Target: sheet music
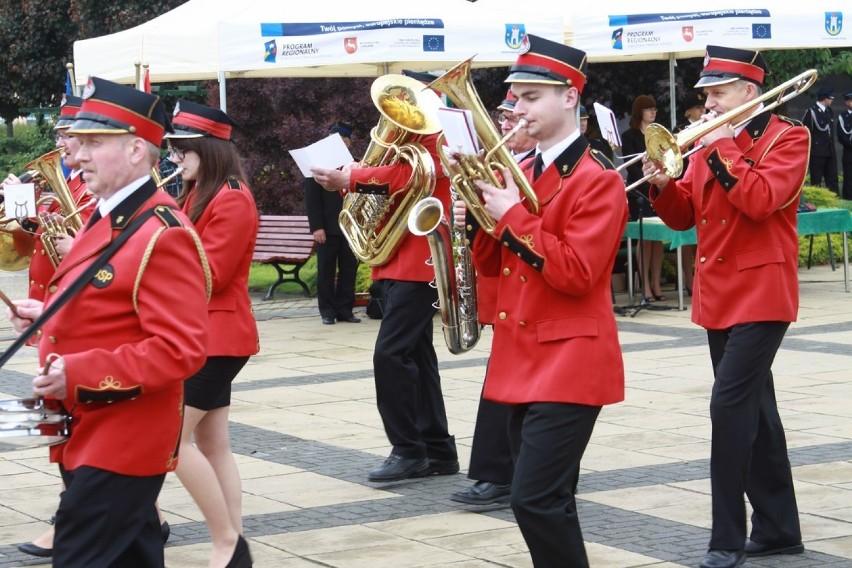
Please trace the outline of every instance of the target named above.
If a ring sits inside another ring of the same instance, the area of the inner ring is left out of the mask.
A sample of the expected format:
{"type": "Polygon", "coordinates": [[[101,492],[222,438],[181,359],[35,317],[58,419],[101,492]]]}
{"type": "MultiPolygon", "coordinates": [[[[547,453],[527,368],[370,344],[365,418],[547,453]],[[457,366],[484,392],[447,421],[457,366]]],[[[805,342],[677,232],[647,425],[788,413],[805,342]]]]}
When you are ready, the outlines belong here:
{"type": "Polygon", "coordinates": [[[339,133],[334,133],[306,147],[290,150],[290,154],[296,162],[302,174],[306,177],[314,177],[311,171],[312,167],[328,169],[336,169],[354,161],[349,149],[343,141],[339,133]]]}
{"type": "Polygon", "coordinates": [[[621,147],[622,143],[618,129],[616,117],[612,111],[599,103],[595,102],[593,106],[598,124],[602,137],[614,147],[621,147]]]}
{"type": "Polygon", "coordinates": [[[35,185],[32,183],[26,183],[22,184],[8,184],[4,185],[4,193],[5,219],[16,219],[32,218],[36,217],[35,185]]]}
{"type": "Polygon", "coordinates": [[[472,112],[466,109],[442,107],[438,109],[438,116],[445,138],[445,145],[450,148],[450,152],[456,152],[465,155],[475,155],[479,153],[478,139],[476,135],[472,112]]]}

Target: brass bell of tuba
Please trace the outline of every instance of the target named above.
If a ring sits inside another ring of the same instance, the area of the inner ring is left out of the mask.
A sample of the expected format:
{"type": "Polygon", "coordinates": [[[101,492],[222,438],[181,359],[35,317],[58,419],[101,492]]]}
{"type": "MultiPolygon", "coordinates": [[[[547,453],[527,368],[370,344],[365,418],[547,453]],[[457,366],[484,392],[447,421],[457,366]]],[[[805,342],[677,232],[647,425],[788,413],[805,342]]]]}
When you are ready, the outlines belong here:
{"type": "Polygon", "coordinates": [[[508,168],[517,186],[534,214],[539,208],[537,197],[525,175],[504,143],[524,125],[520,123],[512,132],[501,138],[475,89],[470,74],[472,57],[456,65],[430,84],[431,87],[447,96],[457,108],[469,110],[472,112],[475,130],[482,148],[480,156],[453,156],[454,166],[439,144],[439,152],[443,165],[451,174],[451,184],[483,230],[492,234],[497,224],[485,211],[474,183],[477,179],[498,187],[505,187],[505,183],[495,172],[501,173],[508,168]]]}
{"type": "Polygon", "coordinates": [[[354,254],[360,261],[372,266],[380,266],[388,261],[406,234],[408,216],[414,205],[434,191],[436,176],[434,161],[423,145],[412,140],[418,136],[434,134],[441,130],[436,111],[441,105],[440,98],[420,82],[407,76],[390,74],[377,78],[371,86],[371,98],[382,116],[372,130],[370,143],[360,164],[365,167],[392,165],[402,161],[412,166],[412,175],[402,190],[386,196],[350,193],[345,196],[338,220],[342,231],[354,254]]]}
{"type": "Polygon", "coordinates": [[[418,236],[426,236],[430,248],[431,258],[429,262],[435,270],[434,286],[438,293],[439,299],[436,307],[441,315],[445,342],[451,353],[460,354],[473,348],[480,339],[481,329],[478,319],[476,275],[472,262],[471,253],[463,230],[459,230],[454,226],[451,234],[443,214],[443,205],[437,198],[429,197],[417,203],[408,218],[408,226],[411,233],[418,236]],[[448,255],[448,249],[451,250],[452,256],[448,255]]]}

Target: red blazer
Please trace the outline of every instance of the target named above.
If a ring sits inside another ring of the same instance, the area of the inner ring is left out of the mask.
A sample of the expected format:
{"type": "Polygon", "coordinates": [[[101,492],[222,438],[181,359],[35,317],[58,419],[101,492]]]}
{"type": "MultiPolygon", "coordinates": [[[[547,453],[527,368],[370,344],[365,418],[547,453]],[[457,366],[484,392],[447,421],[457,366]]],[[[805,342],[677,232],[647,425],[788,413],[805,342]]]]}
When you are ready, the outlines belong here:
{"type": "MultiPolygon", "coordinates": [[[[51,458],[70,470],[90,466],[125,475],[143,476],[162,474],[175,468],[183,413],[183,381],[204,365],[207,340],[207,304],[209,277],[202,269],[200,246],[188,220],[181,212],[164,209],[163,218],[152,216],[111,258],[105,268],[38,331],[40,363],[52,352],[65,357],[68,395],[62,402],[72,415],[71,434],[66,443],[51,449],[51,458]],[[166,222],[171,218],[184,226],[167,227],[166,222]]],[[[62,261],[48,287],[47,304],[64,289],[96,258],[138,213],[158,205],[177,206],[172,198],[149,181],[114,209],[108,217],[81,231],[69,255],[62,261]]]]}
{"type": "MultiPolygon", "coordinates": [[[[258,229],[259,218],[253,195],[247,186],[234,179],[223,185],[194,224],[203,244],[210,267],[213,289],[208,308],[210,328],[207,355],[244,357],[256,354],[259,350],[259,339],[248,290],[248,277],[258,229]]],[[[183,211],[188,214],[194,195],[191,189],[189,195],[183,206],[183,211]]]]}
{"type": "MultiPolygon", "coordinates": [[[[372,268],[372,280],[390,279],[406,281],[431,282],[435,277],[434,270],[431,265],[426,264],[431,257],[426,237],[413,236],[406,231],[398,249],[385,264],[372,268]]],[[[407,183],[413,170],[406,162],[401,161],[394,165],[388,166],[357,168],[352,170],[349,191],[382,195],[398,193],[407,183]]],[[[443,172],[441,163],[437,153],[436,143],[438,135],[423,136],[420,141],[433,159],[437,181],[432,195],[443,203],[445,219],[450,206],[449,180],[443,172]]],[[[402,221],[407,223],[407,218],[402,221]]]]}
{"type": "Polygon", "coordinates": [[[798,306],[798,244],[796,207],[808,165],[809,131],[796,122],[765,113],[753,119],[735,139],[720,140],[701,150],[692,157],[682,181],[671,181],[661,193],[654,188],[651,193],[654,206],[662,220],[674,229],[683,231],[695,225],[698,240],[693,295],[692,321],[708,329],[725,329],[739,323],[762,321],[796,321],[798,306]]]}
{"type": "MultiPolygon", "coordinates": [[[[43,301],[45,297],[45,289],[55,270],[47,255],[41,240],[43,230],[40,224],[36,232],[33,254],[29,269],[30,286],[29,291],[29,298],[43,301]]],[[[97,202],[97,198],[87,191],[87,185],[82,178],[82,173],[67,180],[69,190],[78,207],[91,203],[92,204],[79,211],[79,215],[83,223],[87,223],[95,209],[93,202],[97,202]]],[[[60,208],[58,202],[52,200],[45,210],[51,213],[60,213],[60,208]]]]}
{"type": "Polygon", "coordinates": [[[611,272],[627,220],[627,204],[622,179],[603,155],[589,149],[587,141],[581,137],[569,146],[532,186],[542,206],[539,214],[530,213],[522,203],[511,208],[498,222],[492,238],[481,230],[473,242],[474,260],[480,274],[497,278],[496,315],[491,353],[486,378],[484,394],[487,399],[505,403],[552,402],[574,403],[598,406],[624,400],[624,371],[611,297],[611,272]]]}

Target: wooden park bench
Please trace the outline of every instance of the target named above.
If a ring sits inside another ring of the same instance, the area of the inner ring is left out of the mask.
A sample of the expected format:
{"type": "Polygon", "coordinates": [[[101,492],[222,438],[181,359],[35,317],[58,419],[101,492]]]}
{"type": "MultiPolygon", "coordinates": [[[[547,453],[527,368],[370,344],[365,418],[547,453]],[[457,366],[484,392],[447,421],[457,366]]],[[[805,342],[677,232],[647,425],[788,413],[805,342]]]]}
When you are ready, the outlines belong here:
{"type": "Polygon", "coordinates": [[[261,215],[259,219],[259,228],[253,258],[254,262],[273,265],[279,275],[277,281],[271,284],[264,298],[266,300],[272,299],[275,289],[284,282],[295,282],[302,287],[306,296],[311,295],[308,286],[299,276],[299,271],[314,253],[316,246],[313,235],[310,230],[307,216],[291,216],[261,215]]]}

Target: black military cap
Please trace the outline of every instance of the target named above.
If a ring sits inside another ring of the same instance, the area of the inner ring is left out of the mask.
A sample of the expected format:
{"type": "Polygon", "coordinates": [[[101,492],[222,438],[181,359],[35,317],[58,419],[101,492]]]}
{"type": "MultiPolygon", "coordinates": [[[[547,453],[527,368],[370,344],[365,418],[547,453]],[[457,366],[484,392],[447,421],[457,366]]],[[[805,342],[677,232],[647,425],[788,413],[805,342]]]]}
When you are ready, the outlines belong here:
{"type": "Polygon", "coordinates": [[[847,100],[852,100],[852,91],[851,91],[844,93],[844,99],[847,100]]]}
{"type": "Polygon", "coordinates": [[[402,71],[403,75],[413,78],[423,83],[428,84],[438,79],[438,76],[429,73],[413,71],[411,70],[403,69],[402,71]]]}
{"type": "Polygon", "coordinates": [[[703,93],[693,92],[688,92],[684,99],[683,109],[687,110],[691,109],[695,107],[705,107],[705,97],[703,93]]]}
{"type": "Polygon", "coordinates": [[[823,87],[818,90],[817,95],[817,100],[830,99],[834,99],[835,97],[833,89],[827,87],[823,87]]]}
{"type": "Polygon", "coordinates": [[[748,80],[762,86],[766,75],[770,74],[769,68],[761,54],[757,51],[708,45],[704,61],[704,68],[695,87],[702,87],[730,83],[741,79],[748,80]]]}
{"type": "Polygon", "coordinates": [[[116,134],[129,133],[138,136],[159,147],[165,132],[172,132],[172,126],[162,100],[158,96],[96,77],[91,77],[83,92],[83,103],[72,124],[68,130],[69,134],[116,134]]]}
{"type": "Polygon", "coordinates": [[[510,74],[505,82],[534,83],[539,83],[559,85],[570,85],[582,92],[586,81],[587,60],[586,53],[575,48],[534,35],[528,34],[527,50],[520,55],[510,70],[510,74]]]}
{"type": "Polygon", "coordinates": [[[505,98],[500,105],[498,105],[497,109],[503,111],[507,111],[511,112],[514,110],[517,99],[510,90],[508,90],[505,98]]]}
{"type": "Polygon", "coordinates": [[[190,138],[213,137],[228,141],[230,141],[233,127],[239,128],[238,124],[231,119],[226,113],[221,110],[185,100],[179,100],[175,107],[172,120],[174,132],[163,137],[167,139],[185,139],[190,138]]]}
{"type": "Polygon", "coordinates": [[[353,130],[352,126],[342,122],[337,122],[329,127],[329,133],[338,133],[342,137],[347,138],[351,138],[353,134],[353,130]]]}
{"type": "Polygon", "coordinates": [[[81,107],[83,99],[80,97],[72,95],[64,95],[60,107],[60,112],[53,130],[63,130],[69,128],[72,124],[76,115],[79,111],[81,107]]]}
{"type": "Polygon", "coordinates": [[[580,106],[579,109],[580,119],[589,119],[589,115],[587,110],[585,106],[580,106]]]}

